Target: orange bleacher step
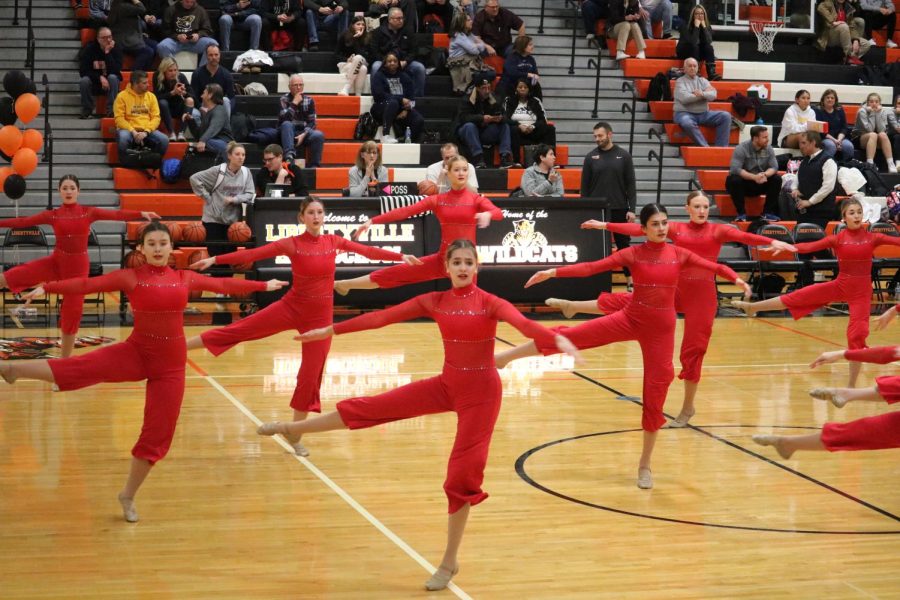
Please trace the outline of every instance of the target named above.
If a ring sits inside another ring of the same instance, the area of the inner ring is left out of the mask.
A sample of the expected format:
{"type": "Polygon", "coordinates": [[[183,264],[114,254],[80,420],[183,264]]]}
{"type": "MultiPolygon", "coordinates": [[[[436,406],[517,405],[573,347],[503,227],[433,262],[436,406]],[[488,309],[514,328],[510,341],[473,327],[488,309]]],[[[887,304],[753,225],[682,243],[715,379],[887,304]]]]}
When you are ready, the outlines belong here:
{"type": "MultiPolygon", "coordinates": [[[[747,90],[750,86],[761,84],[767,87],[771,98],[771,83],[767,82],[735,81],[730,81],[721,80],[709,82],[717,91],[717,96],[720,102],[737,93],[747,95],[747,90]]],[[[649,85],[650,79],[636,79],[635,84],[636,90],[640,98],[646,98],[647,92],[649,85]]],[[[674,93],[675,80],[670,80],[670,87],[674,93]]]]}
{"type": "MultiPolygon", "coordinates": [[[[671,122],[674,121],[674,101],[653,101],[649,103],[650,111],[655,121],[671,122]]],[[[710,110],[720,110],[728,112],[735,116],[731,103],[726,101],[715,101],[709,103],[710,110]]],[[[739,117],[742,121],[751,122],[755,120],[755,111],[751,109],[743,117],[739,117]]]]}
{"type": "Polygon", "coordinates": [[[190,185],[188,180],[180,180],[173,184],[168,184],[160,180],[155,171],[152,177],[148,177],[147,172],[119,167],[113,168],[113,175],[114,189],[118,191],[126,191],[175,190],[190,191],[190,185]]]}
{"type": "MultiPolygon", "coordinates": [[[[567,191],[576,191],[580,190],[581,180],[581,168],[573,168],[571,169],[561,169],[559,172],[562,177],[564,189],[567,191]]],[[[507,189],[513,190],[521,185],[521,180],[525,169],[518,168],[507,170],[507,189]]]]}
{"type": "MultiPolygon", "coordinates": [[[[670,143],[677,144],[693,144],[696,142],[682,128],[680,125],[673,123],[666,123],[664,126],[670,143]]],[[[714,128],[709,126],[701,126],[700,129],[708,143],[711,144],[715,143],[716,132],[714,128]]],[[[736,144],[739,142],[740,132],[736,129],[731,129],[729,136],[729,144],[736,144]]]]}
{"type": "MultiPolygon", "coordinates": [[[[621,65],[626,78],[653,78],[657,73],[662,72],[667,74],[670,68],[681,68],[684,62],[676,59],[651,59],[653,58],[641,59],[631,58],[621,61],[621,65]]],[[[721,73],[723,66],[722,61],[716,61],[717,72],[721,73]]],[[[706,67],[704,62],[700,68],[700,74],[706,76],[706,67]]]]}
{"type": "Polygon", "coordinates": [[[166,194],[152,193],[121,193],[120,198],[120,205],[122,209],[148,211],[155,211],[163,217],[195,217],[199,219],[203,210],[203,200],[192,193],[170,193],[166,194]]]}
{"type": "MultiPolygon", "coordinates": [[[[676,56],[676,50],[677,40],[671,39],[665,40],[657,39],[645,40],[645,55],[650,59],[658,58],[663,59],[674,59],[676,56]]],[[[634,56],[637,54],[637,48],[634,40],[629,40],[625,51],[627,55],[634,56]]],[[[617,40],[614,38],[607,38],[607,47],[610,53],[614,56],[617,50],[617,40]]]]}
{"type": "Polygon", "coordinates": [[[680,148],[682,156],[686,166],[691,168],[704,167],[720,167],[727,168],[730,164],[730,160],[733,152],[733,148],[688,146],[684,146],[680,148]]]}
{"type": "MultiPolygon", "coordinates": [[[[730,195],[726,194],[715,194],[714,199],[720,216],[737,216],[736,210],[730,195]]],[[[765,196],[745,196],[745,213],[748,217],[753,216],[759,216],[762,214],[765,202],[765,196]]]]}
{"type": "Polygon", "coordinates": [[[727,177],[729,173],[727,170],[696,170],[697,179],[698,179],[703,190],[708,191],[718,191],[726,189],[725,185],[727,177]]]}

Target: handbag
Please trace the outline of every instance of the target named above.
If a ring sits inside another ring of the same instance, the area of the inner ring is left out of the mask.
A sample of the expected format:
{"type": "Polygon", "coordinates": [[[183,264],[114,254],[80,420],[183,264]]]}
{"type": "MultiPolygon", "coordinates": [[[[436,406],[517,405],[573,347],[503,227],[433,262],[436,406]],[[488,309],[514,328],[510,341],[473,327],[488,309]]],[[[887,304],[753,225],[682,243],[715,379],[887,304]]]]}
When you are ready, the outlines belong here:
{"type": "Polygon", "coordinates": [[[284,51],[285,52],[271,52],[269,55],[273,62],[272,66],[267,68],[267,71],[272,72],[291,74],[301,73],[303,70],[301,57],[297,53],[284,51]]]}
{"type": "Polygon", "coordinates": [[[283,28],[279,28],[271,32],[271,47],[273,51],[293,50],[293,38],[290,32],[283,28]]]}
{"type": "Polygon", "coordinates": [[[120,164],[125,168],[147,170],[154,170],[159,169],[162,165],[162,155],[148,147],[141,145],[139,146],[133,146],[126,149],[124,155],[119,157],[120,164]]]}
{"type": "Polygon", "coordinates": [[[197,151],[195,147],[191,146],[186,151],[182,160],[180,175],[181,178],[186,179],[196,173],[210,168],[215,166],[216,156],[211,153],[201,153],[197,151]]]}

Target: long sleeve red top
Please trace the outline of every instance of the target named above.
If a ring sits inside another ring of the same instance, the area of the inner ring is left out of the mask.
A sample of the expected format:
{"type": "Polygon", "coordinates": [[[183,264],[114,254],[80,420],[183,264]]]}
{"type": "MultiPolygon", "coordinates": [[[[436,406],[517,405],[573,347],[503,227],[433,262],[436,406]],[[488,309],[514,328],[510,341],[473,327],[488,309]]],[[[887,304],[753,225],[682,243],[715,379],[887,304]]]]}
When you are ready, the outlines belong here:
{"type": "Polygon", "coordinates": [[[846,228],[836,235],[830,235],[816,241],[796,244],[799,253],[810,253],[830,248],[832,249],[839,263],[838,279],[849,277],[864,277],[870,280],[873,254],[876,247],[882,245],[891,245],[900,246],[900,237],[892,237],[877,233],[872,233],[865,229],[861,228],[853,230],[846,228]]]}
{"type": "Polygon", "coordinates": [[[844,356],[848,361],[867,362],[881,364],[887,364],[896,361],[898,348],[897,346],[883,346],[858,349],[852,349],[845,351],[844,356]]]}
{"type": "Polygon", "coordinates": [[[304,231],[301,235],[283,239],[257,248],[238,251],[217,256],[216,264],[238,264],[257,261],[283,255],[290,258],[293,281],[290,292],[294,296],[304,299],[333,299],[333,290],[335,271],[335,255],[344,252],[353,252],[374,260],[403,261],[403,254],[358,243],[336,235],[324,234],[316,236],[304,231]]]}
{"type": "Polygon", "coordinates": [[[539,347],[553,346],[555,334],[548,329],[526,318],[507,301],[484,291],[472,284],[463,288],[453,288],[447,291],[424,294],[384,310],[361,315],[334,325],[334,334],[344,334],[357,331],[380,328],[390,324],[423,317],[430,317],[436,322],[442,334],[445,356],[444,368],[450,367],[455,370],[475,370],[493,368],[496,327],[498,321],[505,321],[536,342],[539,347]]]}
{"type": "Polygon", "coordinates": [[[453,190],[440,194],[429,196],[417,203],[390,211],[372,218],[372,224],[383,224],[403,220],[430,211],[434,213],[441,225],[441,253],[456,239],[466,239],[474,243],[476,239],[476,214],[482,212],[490,212],[493,220],[503,220],[503,212],[484,196],[467,189],[453,190]]]}

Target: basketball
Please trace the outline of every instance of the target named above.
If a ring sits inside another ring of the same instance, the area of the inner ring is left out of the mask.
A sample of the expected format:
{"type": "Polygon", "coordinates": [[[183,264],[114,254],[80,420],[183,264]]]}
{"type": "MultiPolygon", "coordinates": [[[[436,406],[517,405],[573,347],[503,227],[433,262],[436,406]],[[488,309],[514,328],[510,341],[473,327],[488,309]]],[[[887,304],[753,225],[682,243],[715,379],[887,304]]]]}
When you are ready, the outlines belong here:
{"type": "Polygon", "coordinates": [[[124,265],[126,268],[130,268],[134,269],[146,264],[146,257],[141,253],[135,250],[133,250],[126,254],[124,260],[124,265]]]}
{"type": "Polygon", "coordinates": [[[436,183],[429,180],[425,180],[418,183],[418,191],[420,195],[432,195],[438,193],[438,187],[436,183]]]}
{"type": "Polygon", "coordinates": [[[181,240],[181,225],[176,222],[166,222],[165,224],[169,229],[171,237],[171,240],[173,244],[181,240]]]}
{"type": "Polygon", "coordinates": [[[252,233],[249,226],[244,222],[239,221],[232,224],[229,228],[227,234],[228,240],[234,242],[245,242],[250,240],[252,236],[252,233]]]}
{"type": "Polygon", "coordinates": [[[206,238],[206,230],[201,222],[193,221],[195,222],[188,222],[181,227],[181,240],[185,242],[203,242],[206,238]]]}

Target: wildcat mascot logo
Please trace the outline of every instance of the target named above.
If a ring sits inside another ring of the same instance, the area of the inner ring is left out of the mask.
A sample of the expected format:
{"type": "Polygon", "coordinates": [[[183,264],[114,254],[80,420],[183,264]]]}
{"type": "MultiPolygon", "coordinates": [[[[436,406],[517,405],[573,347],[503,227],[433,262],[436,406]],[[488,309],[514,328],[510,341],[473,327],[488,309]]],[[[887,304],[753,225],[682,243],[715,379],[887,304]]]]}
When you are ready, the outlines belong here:
{"type": "Polygon", "coordinates": [[[513,221],[514,227],[514,231],[506,234],[501,242],[504,247],[520,247],[525,248],[533,245],[540,246],[544,246],[548,245],[548,240],[543,234],[535,231],[535,221],[524,219],[513,221]]]}

